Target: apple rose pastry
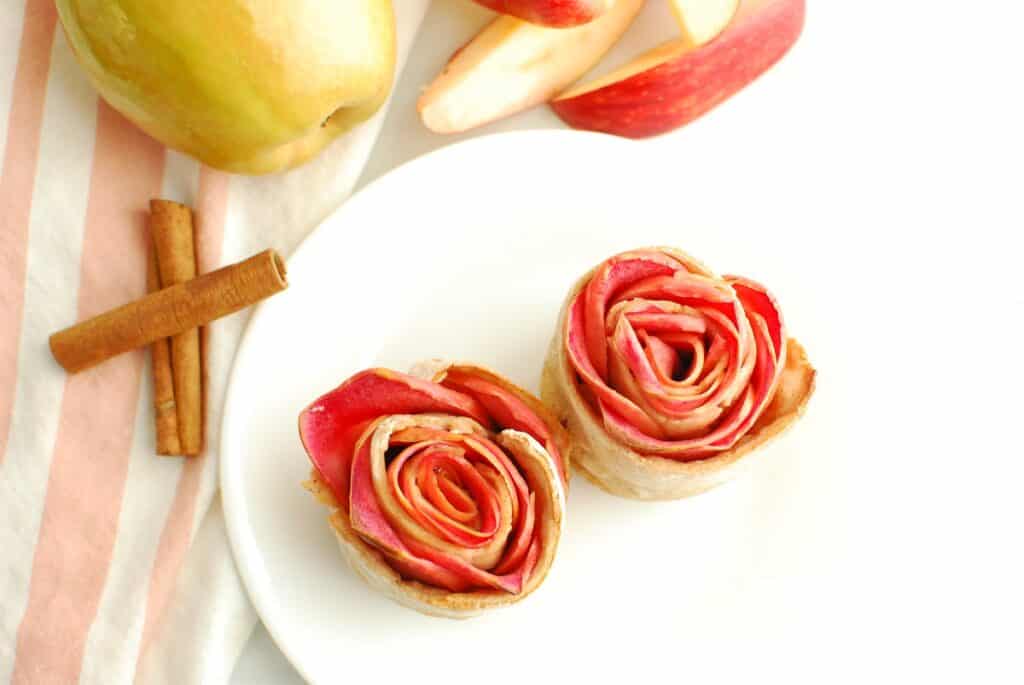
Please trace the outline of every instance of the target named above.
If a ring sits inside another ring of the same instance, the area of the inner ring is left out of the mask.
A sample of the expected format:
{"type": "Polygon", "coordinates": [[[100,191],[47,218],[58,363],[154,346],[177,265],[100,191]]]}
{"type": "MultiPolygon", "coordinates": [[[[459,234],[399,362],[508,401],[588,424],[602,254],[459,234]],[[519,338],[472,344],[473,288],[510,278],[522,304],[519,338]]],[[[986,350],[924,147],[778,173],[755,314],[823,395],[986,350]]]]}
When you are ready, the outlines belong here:
{"type": "Polygon", "coordinates": [[[539,587],[554,560],[563,520],[569,436],[537,399],[498,375],[479,367],[436,362],[422,366],[412,376],[380,368],[360,372],[307,407],[299,417],[300,436],[314,467],[307,488],[332,511],[329,522],[350,565],[373,587],[402,604],[431,615],[460,618],[518,601],[539,587]]]}
{"type": "Polygon", "coordinates": [[[800,415],[813,390],[815,373],[798,341],[787,338],[779,305],[764,287],[742,277],[716,275],[685,253],[669,248],[650,248],[623,253],[609,259],[578,280],[566,299],[546,361],[542,381],[542,397],[565,421],[574,444],[573,463],[592,481],[612,494],[637,499],[674,499],[703,492],[726,480],[740,467],[744,457],[788,426],[800,415]]]}

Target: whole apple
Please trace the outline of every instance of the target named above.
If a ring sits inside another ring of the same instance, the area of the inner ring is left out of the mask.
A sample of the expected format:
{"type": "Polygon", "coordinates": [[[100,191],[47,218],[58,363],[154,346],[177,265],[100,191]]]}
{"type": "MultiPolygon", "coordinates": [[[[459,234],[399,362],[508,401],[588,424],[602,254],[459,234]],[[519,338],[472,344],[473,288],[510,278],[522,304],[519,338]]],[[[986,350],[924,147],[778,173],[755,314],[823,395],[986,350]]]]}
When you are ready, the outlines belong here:
{"type": "Polygon", "coordinates": [[[56,0],[60,19],[75,56],[105,100],[154,138],[213,167],[238,173],[259,174],[283,170],[307,161],[340,134],[370,117],[385,101],[393,80],[395,61],[395,29],[391,0],[219,0],[210,3],[191,0],[56,0]]]}

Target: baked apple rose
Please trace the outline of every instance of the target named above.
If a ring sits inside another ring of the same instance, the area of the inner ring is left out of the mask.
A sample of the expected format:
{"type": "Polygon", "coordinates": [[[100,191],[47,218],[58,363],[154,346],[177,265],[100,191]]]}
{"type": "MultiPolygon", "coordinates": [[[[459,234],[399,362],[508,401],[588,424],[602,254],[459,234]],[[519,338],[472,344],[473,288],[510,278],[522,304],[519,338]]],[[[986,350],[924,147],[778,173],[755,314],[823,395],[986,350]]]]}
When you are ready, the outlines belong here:
{"type": "Polygon", "coordinates": [[[567,434],[538,399],[496,374],[476,366],[431,362],[419,365],[411,376],[382,368],[360,372],[306,408],[299,417],[300,436],[313,465],[311,480],[304,485],[331,510],[330,523],[350,564],[372,586],[400,603],[428,614],[458,618],[521,600],[540,585],[554,560],[563,520],[569,443],[567,434]]]}
{"type": "Polygon", "coordinates": [[[565,301],[545,365],[542,381],[542,399],[565,420],[574,444],[573,462],[585,476],[612,494],[638,499],[673,499],[700,493],[726,480],[739,467],[743,457],[791,424],[800,415],[813,390],[815,373],[798,341],[787,337],[778,303],[765,288],[748,279],[732,276],[719,277],[685,253],[671,248],[649,248],[622,253],[607,260],[578,280],[565,301]]]}

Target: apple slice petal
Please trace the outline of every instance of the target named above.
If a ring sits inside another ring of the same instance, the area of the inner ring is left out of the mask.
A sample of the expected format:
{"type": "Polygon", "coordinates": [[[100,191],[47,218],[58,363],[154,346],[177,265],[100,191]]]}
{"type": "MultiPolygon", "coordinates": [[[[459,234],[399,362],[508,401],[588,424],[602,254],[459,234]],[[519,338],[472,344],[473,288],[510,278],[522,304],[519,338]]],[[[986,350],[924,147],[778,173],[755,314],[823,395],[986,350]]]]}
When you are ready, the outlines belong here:
{"type": "MultiPolygon", "coordinates": [[[[745,87],[781,59],[800,35],[804,21],[805,0],[744,0],[726,29],[703,46],[694,47],[692,35],[668,42],[642,55],[631,63],[602,78],[566,91],[550,104],[562,121],[575,128],[599,131],[632,138],[641,138],[662,134],[693,121],[745,87]]],[[[686,11],[681,0],[675,1],[676,10],[686,11]]],[[[692,0],[684,4],[701,6],[692,0]]]]}
{"type": "Polygon", "coordinates": [[[511,16],[503,16],[496,19],[453,55],[441,73],[421,95],[417,106],[421,119],[428,129],[438,133],[453,133],[465,131],[546,102],[564,90],[594,66],[623,34],[641,9],[644,0],[614,0],[609,8],[597,19],[581,26],[561,29],[539,26],[511,16]]]}
{"type": "Polygon", "coordinates": [[[386,369],[369,369],[354,376],[335,389],[319,398],[301,412],[298,423],[300,439],[310,458],[332,490],[340,505],[346,508],[350,467],[355,445],[371,420],[381,413],[448,412],[486,422],[487,416],[482,406],[471,398],[405,374],[398,374],[386,369]]]}
{"type": "Polygon", "coordinates": [[[568,467],[552,433],[537,412],[543,413],[542,408],[531,408],[513,391],[502,387],[499,379],[489,379],[481,376],[479,371],[468,373],[455,368],[448,371],[441,382],[443,386],[456,390],[476,399],[503,427],[527,433],[536,439],[551,455],[563,480],[564,484],[568,485],[568,467]]]}

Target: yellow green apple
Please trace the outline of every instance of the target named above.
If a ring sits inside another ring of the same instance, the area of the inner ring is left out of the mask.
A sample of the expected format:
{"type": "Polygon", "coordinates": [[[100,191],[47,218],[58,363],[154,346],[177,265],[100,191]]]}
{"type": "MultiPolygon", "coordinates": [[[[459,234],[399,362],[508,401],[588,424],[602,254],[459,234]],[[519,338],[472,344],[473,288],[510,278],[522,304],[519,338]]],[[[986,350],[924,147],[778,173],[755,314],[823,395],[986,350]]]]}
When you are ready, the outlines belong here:
{"type": "Polygon", "coordinates": [[[268,173],[293,167],[311,158],[336,137],[371,116],[385,101],[393,79],[395,56],[394,18],[390,0],[57,0],[57,9],[73,52],[103,99],[153,137],[214,167],[238,173],[268,173]]]}

